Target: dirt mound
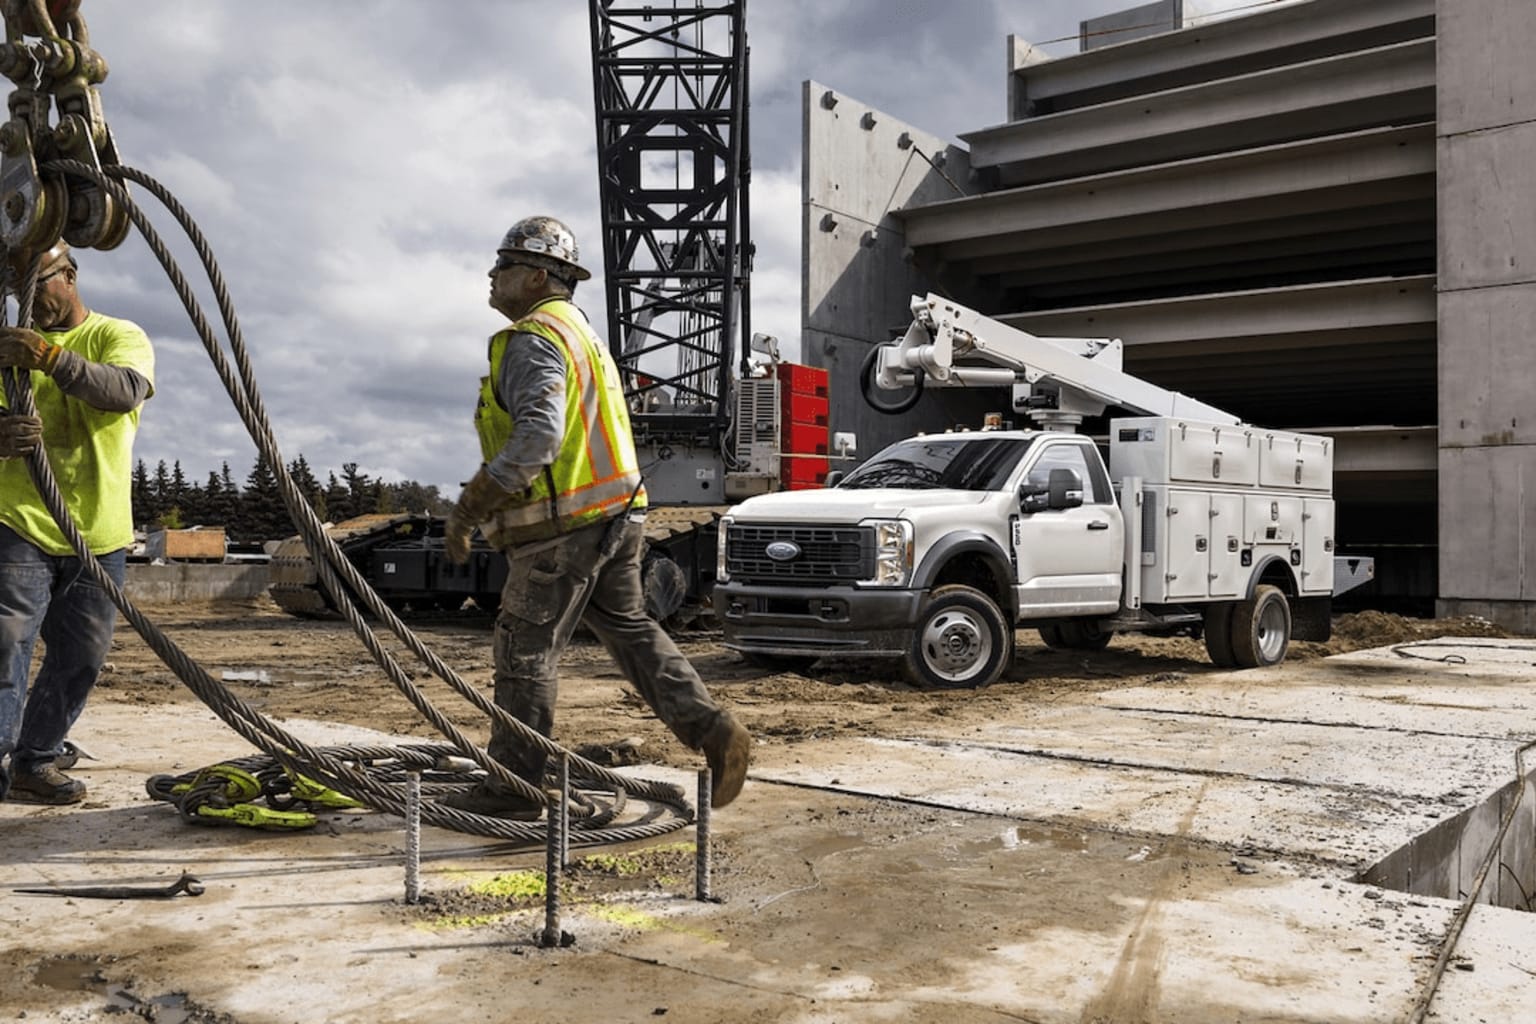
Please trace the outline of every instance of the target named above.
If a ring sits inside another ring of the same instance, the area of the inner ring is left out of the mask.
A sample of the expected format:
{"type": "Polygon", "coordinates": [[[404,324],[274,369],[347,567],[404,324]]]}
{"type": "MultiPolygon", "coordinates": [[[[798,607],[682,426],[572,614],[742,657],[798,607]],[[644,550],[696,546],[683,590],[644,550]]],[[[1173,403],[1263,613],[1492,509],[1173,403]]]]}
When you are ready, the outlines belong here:
{"type": "Polygon", "coordinates": [[[1333,638],[1327,646],[1331,654],[1446,636],[1501,637],[1509,635],[1507,631],[1487,620],[1476,616],[1442,619],[1421,619],[1375,611],[1364,611],[1336,616],[1333,626],[1333,638]]]}

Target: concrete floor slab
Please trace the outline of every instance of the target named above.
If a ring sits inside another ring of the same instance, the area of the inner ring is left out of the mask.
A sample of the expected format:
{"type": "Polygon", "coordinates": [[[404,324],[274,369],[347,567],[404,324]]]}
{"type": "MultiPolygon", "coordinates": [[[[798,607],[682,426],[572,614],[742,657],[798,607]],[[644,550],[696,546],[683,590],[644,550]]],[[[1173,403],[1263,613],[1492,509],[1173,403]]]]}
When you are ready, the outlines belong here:
{"type": "MultiPolygon", "coordinates": [[[[1459,904],[1350,883],[1354,870],[1509,778],[1536,671],[1533,646],[1457,641],[1461,661],[1414,662],[1411,678],[1359,667],[1403,661],[1390,651],[1282,666],[1266,672],[1180,676],[1164,684],[1056,694],[985,725],[946,723],[902,739],[833,738],[760,744],[751,782],[739,803],[716,814],[718,904],[692,901],[690,879],[674,879],[567,905],[561,924],[578,938],[571,949],[538,950],[539,909],[464,920],[445,901],[469,880],[543,865],[543,851],[425,829],[423,889],[442,903],[405,907],[401,822],[387,815],[331,813],[310,833],[276,834],[185,826],[171,808],[145,799],[143,779],[241,754],[241,743],[199,706],[94,702],[76,734],[102,760],[84,771],[93,793],[75,810],[0,804],[0,854],[10,883],[0,897],[11,926],[0,939],[0,1004],[29,1021],[94,1022],[112,1005],[170,1020],[251,1024],[379,1024],[425,1020],[874,1022],[1404,1021],[1426,990],[1436,952],[1459,904]],[[103,901],[14,894],[18,886],[162,882],[186,868],[206,882],[205,896],[159,901],[103,901]],[[1446,702],[1454,728],[1423,728],[1446,702]]],[[[1432,1009],[1435,1022],[1514,1021],[1536,996],[1536,918],[1514,911],[1476,907],[1432,1009]]],[[[311,743],[402,740],[348,727],[301,722],[293,728],[311,743]]],[[[689,773],[649,765],[633,772],[688,785],[689,773]]]]}

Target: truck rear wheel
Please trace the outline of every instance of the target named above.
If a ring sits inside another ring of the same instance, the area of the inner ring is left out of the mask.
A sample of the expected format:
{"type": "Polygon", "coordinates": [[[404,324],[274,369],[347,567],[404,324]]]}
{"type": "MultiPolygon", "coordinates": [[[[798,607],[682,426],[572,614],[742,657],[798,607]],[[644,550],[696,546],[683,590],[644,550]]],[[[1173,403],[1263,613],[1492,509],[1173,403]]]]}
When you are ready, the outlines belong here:
{"type": "Polygon", "coordinates": [[[1205,606],[1203,633],[1206,648],[1212,663],[1218,667],[1229,668],[1236,666],[1237,662],[1233,652],[1232,632],[1233,614],[1233,604],[1229,602],[1221,602],[1205,606]]]}
{"type": "Polygon", "coordinates": [[[1237,665],[1245,668],[1271,666],[1281,662],[1287,653],[1291,629],[1291,614],[1284,593],[1272,585],[1262,584],[1256,588],[1252,598],[1237,603],[1233,608],[1230,636],[1233,656],[1237,665]]]}
{"type": "Polygon", "coordinates": [[[947,585],[934,590],[927,608],[917,624],[909,649],[903,659],[903,670],[914,685],[926,688],[984,687],[995,681],[1012,660],[1013,631],[996,602],[980,590],[965,585],[947,585]]]}
{"type": "Polygon", "coordinates": [[[1096,622],[1085,622],[1069,621],[1038,629],[1041,637],[1048,647],[1055,649],[1098,651],[1107,647],[1114,635],[1112,630],[1102,630],[1096,622]]]}

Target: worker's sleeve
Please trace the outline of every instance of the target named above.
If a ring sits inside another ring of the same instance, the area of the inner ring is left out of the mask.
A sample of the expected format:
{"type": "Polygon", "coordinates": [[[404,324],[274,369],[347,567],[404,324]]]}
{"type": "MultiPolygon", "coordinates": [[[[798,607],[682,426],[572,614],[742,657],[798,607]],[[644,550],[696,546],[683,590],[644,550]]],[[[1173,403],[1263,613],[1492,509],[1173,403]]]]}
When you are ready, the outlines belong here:
{"type": "Polygon", "coordinates": [[[64,394],[105,412],[130,412],[144,402],[153,392],[151,381],[143,374],[132,368],[87,360],[77,352],[61,349],[51,377],[55,384],[64,394]]]}
{"type": "Polygon", "coordinates": [[[507,491],[517,492],[526,489],[537,475],[557,457],[564,434],[567,383],[564,357],[554,343],[535,334],[519,332],[509,338],[496,385],[496,393],[512,419],[513,429],[507,442],[486,467],[490,476],[507,491]]]}

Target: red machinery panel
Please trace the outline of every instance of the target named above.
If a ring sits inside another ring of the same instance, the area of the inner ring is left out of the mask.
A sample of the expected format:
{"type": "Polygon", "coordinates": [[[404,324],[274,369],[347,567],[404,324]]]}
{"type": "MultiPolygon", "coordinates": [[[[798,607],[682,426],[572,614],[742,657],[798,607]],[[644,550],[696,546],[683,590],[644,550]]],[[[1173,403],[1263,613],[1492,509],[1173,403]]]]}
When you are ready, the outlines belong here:
{"type": "Polygon", "coordinates": [[[830,462],[827,457],[793,456],[786,455],[781,460],[781,482],[786,490],[813,489],[823,487],[828,474],[830,462]]]}
{"type": "Polygon", "coordinates": [[[829,374],[827,369],[790,363],[779,363],[776,368],[777,376],[781,384],[783,392],[787,394],[806,395],[825,399],[829,397],[829,374]]]}

